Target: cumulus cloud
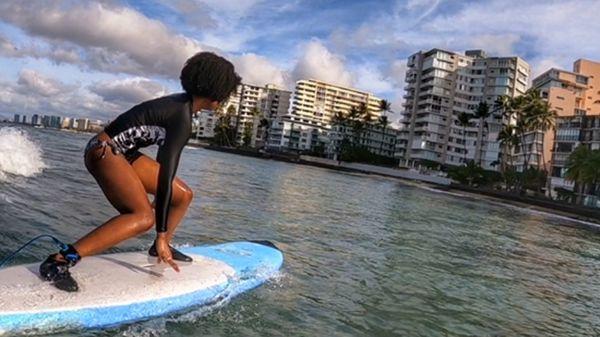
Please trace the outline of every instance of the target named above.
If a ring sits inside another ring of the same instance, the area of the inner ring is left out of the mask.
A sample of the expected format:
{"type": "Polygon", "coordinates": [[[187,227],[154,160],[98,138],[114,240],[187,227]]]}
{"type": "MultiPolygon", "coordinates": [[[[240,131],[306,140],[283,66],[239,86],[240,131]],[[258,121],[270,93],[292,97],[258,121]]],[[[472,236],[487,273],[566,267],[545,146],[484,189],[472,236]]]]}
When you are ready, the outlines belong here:
{"type": "Polygon", "coordinates": [[[317,40],[312,40],[302,47],[303,53],[299,58],[292,72],[292,76],[294,80],[305,79],[314,79],[344,86],[352,86],[352,75],[346,68],[343,57],[332,53],[325,47],[323,43],[317,40]]]}
{"type": "Polygon", "coordinates": [[[396,60],[391,62],[389,66],[388,73],[390,78],[393,82],[395,86],[401,89],[405,86],[405,76],[407,68],[407,62],[404,60],[396,60]]]}
{"type": "Polygon", "coordinates": [[[87,87],[91,92],[96,94],[106,101],[111,102],[120,106],[125,107],[132,105],[167,94],[168,90],[161,84],[145,78],[137,77],[114,81],[107,81],[95,83],[87,87]]]}
{"type": "Polygon", "coordinates": [[[98,82],[88,86],[66,84],[57,79],[51,78],[37,71],[26,69],[20,73],[17,83],[0,83],[0,111],[11,114],[15,113],[32,115],[36,113],[50,115],[99,118],[106,120],[111,119],[135,105],[143,101],[167,94],[167,89],[159,83],[143,78],[131,78],[112,81],[98,82]]]}
{"type": "Polygon", "coordinates": [[[115,116],[120,109],[117,105],[104,101],[98,96],[77,86],[67,85],[55,79],[51,79],[31,70],[27,70],[22,72],[18,82],[14,83],[0,83],[0,111],[10,114],[15,113],[31,115],[36,114],[52,114],[64,116],[68,114],[72,116],[83,116],[108,119],[115,116]]]}
{"type": "Polygon", "coordinates": [[[283,88],[289,88],[289,76],[286,72],[275,65],[268,58],[251,53],[249,53],[233,59],[236,69],[242,78],[244,83],[262,86],[263,85],[271,83],[283,88]]]}
{"type": "Polygon", "coordinates": [[[371,64],[365,64],[357,67],[355,71],[354,78],[355,78],[354,85],[362,90],[372,93],[385,93],[393,91],[393,85],[389,78],[382,73],[375,65],[371,64]]]}
{"type": "Polygon", "coordinates": [[[19,91],[24,94],[28,95],[48,97],[54,96],[60,93],[60,92],[69,88],[68,86],[58,81],[45,76],[35,71],[27,69],[23,69],[20,73],[17,83],[19,84],[19,91]]]}
{"type": "Polygon", "coordinates": [[[0,19],[19,27],[31,35],[41,37],[51,41],[66,42],[82,48],[82,52],[89,52],[87,65],[105,71],[168,76],[176,76],[184,61],[190,56],[203,49],[197,41],[174,33],[158,20],[151,19],[130,8],[100,3],[88,3],[69,6],[59,2],[7,1],[0,3],[0,19]]]}

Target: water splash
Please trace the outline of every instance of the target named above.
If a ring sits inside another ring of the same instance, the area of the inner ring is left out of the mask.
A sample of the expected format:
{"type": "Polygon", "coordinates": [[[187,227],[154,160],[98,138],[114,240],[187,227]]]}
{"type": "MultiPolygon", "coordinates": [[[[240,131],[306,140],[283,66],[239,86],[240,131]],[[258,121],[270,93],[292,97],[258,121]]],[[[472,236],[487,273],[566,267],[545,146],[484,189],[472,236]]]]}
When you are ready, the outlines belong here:
{"type": "Polygon", "coordinates": [[[0,181],[6,181],[9,175],[15,175],[29,177],[41,173],[46,166],[41,157],[42,152],[39,146],[30,139],[27,133],[22,130],[10,127],[0,128],[0,181]]]}

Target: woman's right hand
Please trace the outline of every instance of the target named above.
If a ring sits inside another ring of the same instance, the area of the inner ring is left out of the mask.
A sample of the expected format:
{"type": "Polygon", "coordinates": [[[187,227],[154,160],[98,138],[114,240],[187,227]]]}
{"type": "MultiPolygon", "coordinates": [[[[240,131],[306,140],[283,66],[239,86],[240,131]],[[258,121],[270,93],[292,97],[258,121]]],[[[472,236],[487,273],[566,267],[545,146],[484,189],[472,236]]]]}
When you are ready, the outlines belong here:
{"type": "Polygon", "coordinates": [[[167,241],[166,233],[158,233],[156,240],[156,247],[158,258],[158,264],[162,261],[168,263],[176,272],[180,271],[178,266],[173,259],[170,249],[168,239],[167,241]]]}

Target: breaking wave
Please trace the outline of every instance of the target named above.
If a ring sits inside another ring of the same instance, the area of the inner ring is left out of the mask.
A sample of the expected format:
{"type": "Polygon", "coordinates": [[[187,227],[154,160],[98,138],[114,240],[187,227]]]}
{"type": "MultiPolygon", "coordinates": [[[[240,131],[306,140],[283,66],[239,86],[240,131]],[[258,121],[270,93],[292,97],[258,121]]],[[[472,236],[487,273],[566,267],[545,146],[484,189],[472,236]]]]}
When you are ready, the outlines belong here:
{"type": "Polygon", "coordinates": [[[42,152],[38,144],[31,140],[29,136],[25,131],[11,127],[0,128],[0,181],[7,181],[10,175],[30,177],[40,173],[46,166],[42,159],[42,152]]]}

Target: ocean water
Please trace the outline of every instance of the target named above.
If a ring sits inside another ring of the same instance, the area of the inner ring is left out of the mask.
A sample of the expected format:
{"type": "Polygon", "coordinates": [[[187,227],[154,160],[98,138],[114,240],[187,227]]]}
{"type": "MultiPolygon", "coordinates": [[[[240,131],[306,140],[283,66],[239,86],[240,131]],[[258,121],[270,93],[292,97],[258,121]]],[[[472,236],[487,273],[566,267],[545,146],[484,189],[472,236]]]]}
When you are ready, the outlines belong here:
{"type": "MultiPolygon", "coordinates": [[[[175,244],[180,246],[253,239],[272,240],[284,251],[285,261],[281,275],[265,285],[208,310],[195,310],[103,330],[59,332],[55,336],[594,336],[600,335],[600,239],[598,234],[573,227],[571,220],[540,212],[432,191],[423,186],[391,179],[244,157],[194,148],[185,148],[177,174],[195,191],[195,199],[176,236],[175,244]]],[[[0,259],[36,235],[49,233],[72,242],[116,213],[83,166],[82,151],[90,135],[24,127],[0,126],[0,259]]],[[[12,264],[38,262],[55,248],[49,243],[39,243],[23,251],[12,264]]],[[[150,233],[111,248],[113,252],[146,250],[154,237],[150,233]]]]}

